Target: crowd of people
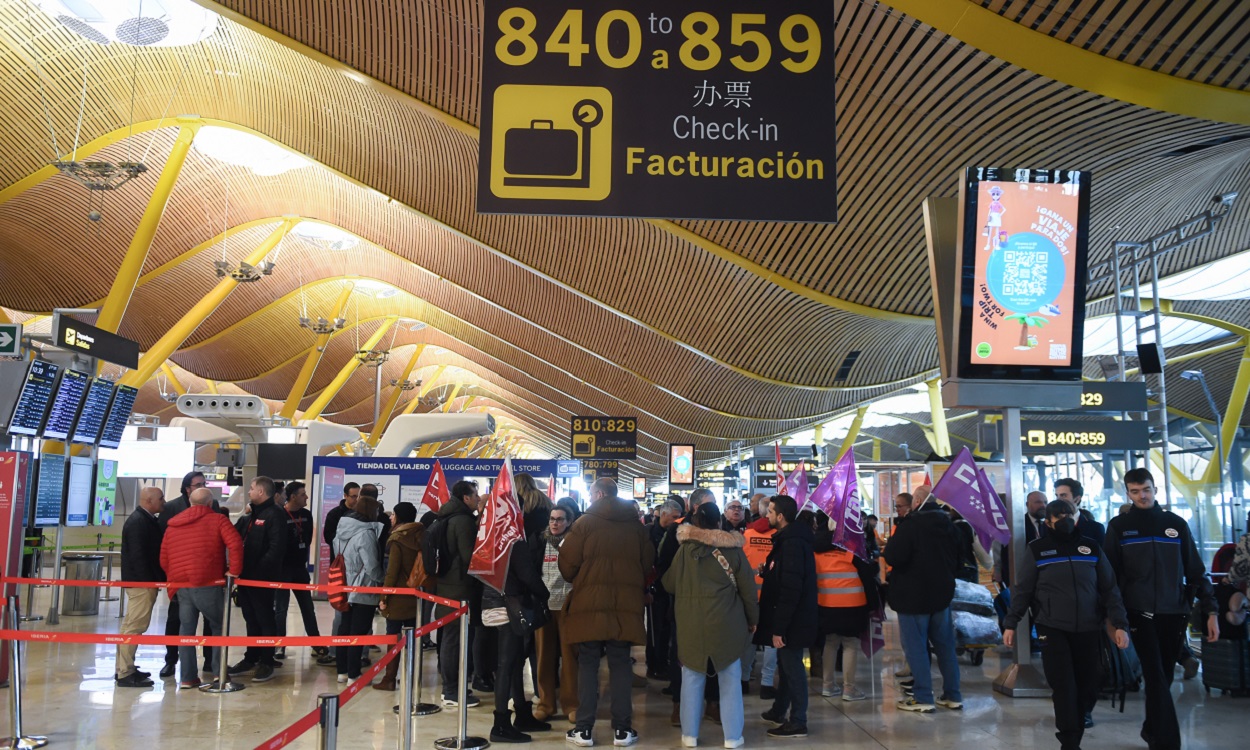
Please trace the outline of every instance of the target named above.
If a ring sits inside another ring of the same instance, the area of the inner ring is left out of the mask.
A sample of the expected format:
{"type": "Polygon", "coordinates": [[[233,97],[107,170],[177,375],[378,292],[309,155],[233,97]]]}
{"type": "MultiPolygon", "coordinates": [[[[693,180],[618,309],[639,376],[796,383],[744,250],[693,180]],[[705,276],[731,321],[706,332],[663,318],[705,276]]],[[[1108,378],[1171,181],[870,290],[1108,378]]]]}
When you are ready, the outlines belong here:
{"type": "MultiPolygon", "coordinates": [[[[471,605],[469,686],[459,685],[460,629],[439,630],[437,648],[443,706],[480,706],[479,692],[494,695],[491,742],[527,742],[563,714],[569,744],[593,746],[602,659],[607,659],[612,743],[624,747],[639,740],[633,719],[633,648],[644,647],[647,679],[666,683],[683,746],[697,747],[705,720],[719,724],[725,748],[741,747],[756,661],[760,661],[758,692],[770,738],[802,738],[808,735],[809,677],[818,678],[820,696],[854,703],[867,697],[857,682],[862,642],[871,640],[871,617],[889,603],[908,667],[901,672],[899,711],[922,713],[963,708],[952,604],[958,580],[977,582],[983,570],[1013,586],[1003,625],[1005,645],[1013,647],[1026,617],[1032,624],[1053,698],[1057,734],[1062,750],[1078,749],[1099,692],[1098,663],[1103,634],[1121,650],[1134,645],[1146,683],[1143,738],[1151,750],[1180,748],[1180,730],[1168,688],[1194,600],[1209,640],[1245,631],[1248,538],[1216,557],[1228,575],[1213,590],[1185,521],[1156,504],[1150,472],[1137,468],[1124,475],[1131,508],[1103,528],[1081,507],[1081,484],[1065,479],[1056,484],[1054,501],[1033,492],[1027,502],[1026,550],[984,549],[966,521],[922,487],[897,497],[891,535],[882,539],[870,514],[861,555],[834,543],[836,522],[782,494],[729,500],[722,511],[709,489],[670,497],[650,513],[619,497],[615,480],[596,480],[584,512],[571,497],[552,503],[527,473],[513,478],[524,532],[511,548],[502,590],[484,584],[469,572],[484,498],[473,481],[456,481],[444,506],[417,519],[417,507],[403,501],[383,514],[376,487],[347,484],[342,504],[328,512],[322,538],[343,561],[349,586],[411,586],[471,605]],[[937,689],[930,665],[935,658],[942,681],[937,689]],[[527,668],[534,695],[525,691],[527,668]]],[[[200,474],[187,475],[179,498],[166,504],[158,488],[145,488],[123,531],[123,580],[202,583],[171,592],[168,632],[193,635],[202,617],[206,633],[221,633],[224,571],[253,580],[306,583],[313,524],[302,483],[288,484],[280,507],[273,481],[259,476],[248,487],[249,509],[233,526],[212,500],[200,474]]],[[[380,611],[390,634],[451,611],[411,596],[350,593],[347,611],[335,612],[334,634],[367,635],[380,611]]],[[[239,587],[238,598],[250,636],[284,635],[290,594],[261,587],[239,587]]],[[[314,650],[317,663],[336,667],[339,682],[356,679],[370,660],[367,647],[314,650]]],[[[267,682],[284,659],[285,651],[253,646],[228,672],[267,682]]],[[[123,634],[146,631],[156,597],[155,589],[129,588],[123,634]]],[[[171,648],[161,678],[182,664],[180,689],[202,685],[193,647],[171,648]]],[[[147,687],[152,678],[135,667],[133,645],[117,651],[117,685],[147,687]]],[[[310,596],[295,592],[307,635],[319,633],[310,596]]],[[[374,689],[395,690],[398,660],[393,660],[374,689]]],[[[215,649],[205,649],[202,671],[216,675],[215,649]]]]}

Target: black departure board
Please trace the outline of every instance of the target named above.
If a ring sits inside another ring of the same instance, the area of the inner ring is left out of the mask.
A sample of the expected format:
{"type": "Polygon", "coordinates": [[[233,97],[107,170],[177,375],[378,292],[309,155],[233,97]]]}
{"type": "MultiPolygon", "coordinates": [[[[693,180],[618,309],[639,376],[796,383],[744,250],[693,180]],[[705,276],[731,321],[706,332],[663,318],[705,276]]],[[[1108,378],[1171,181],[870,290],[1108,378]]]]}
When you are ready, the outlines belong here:
{"type": "Polygon", "coordinates": [[[53,454],[42,454],[39,461],[35,494],[33,527],[50,527],[60,525],[62,508],[65,495],[66,459],[63,455],[53,454]]]}
{"type": "Polygon", "coordinates": [[[123,385],[117,385],[104,425],[99,442],[101,447],[114,449],[118,448],[124,429],[128,423],[137,395],[137,389],[123,385]]]}
{"type": "Polygon", "coordinates": [[[113,383],[105,378],[93,378],[89,387],[78,421],[74,429],[71,440],[76,443],[93,444],[99,439],[101,430],[108,411],[113,392],[113,383]]]}
{"type": "Polygon", "coordinates": [[[42,435],[45,439],[62,441],[67,439],[73,428],[83,401],[90,378],[88,374],[67,368],[63,371],[49,409],[42,435]]]}
{"type": "Polygon", "coordinates": [[[10,434],[34,437],[40,434],[60,369],[58,365],[40,360],[32,360],[9,425],[10,434]]]}

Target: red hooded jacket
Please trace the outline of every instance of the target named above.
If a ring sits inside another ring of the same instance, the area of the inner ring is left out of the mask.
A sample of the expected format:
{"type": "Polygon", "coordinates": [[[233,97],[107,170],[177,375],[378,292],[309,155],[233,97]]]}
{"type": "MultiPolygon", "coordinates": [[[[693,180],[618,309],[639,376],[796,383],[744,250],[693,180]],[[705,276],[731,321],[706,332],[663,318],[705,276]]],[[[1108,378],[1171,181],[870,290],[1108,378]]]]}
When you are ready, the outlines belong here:
{"type": "MultiPolygon", "coordinates": [[[[243,545],[241,537],[224,515],[214,512],[209,505],[191,507],[170,519],[161,545],[160,562],[168,581],[197,584],[206,586],[222,580],[226,571],[226,552],[229,551],[229,572],[236,577],[242,573],[243,545]]],[[[168,593],[172,598],[177,592],[171,586],[168,593]]]]}

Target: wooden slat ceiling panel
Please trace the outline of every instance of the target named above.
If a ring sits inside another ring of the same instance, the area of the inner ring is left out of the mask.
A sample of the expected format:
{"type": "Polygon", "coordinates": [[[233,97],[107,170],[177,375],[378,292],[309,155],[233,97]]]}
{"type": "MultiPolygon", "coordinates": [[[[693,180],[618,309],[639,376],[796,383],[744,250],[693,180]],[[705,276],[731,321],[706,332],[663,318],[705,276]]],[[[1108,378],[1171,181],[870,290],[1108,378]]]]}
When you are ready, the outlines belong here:
{"type": "Polygon", "coordinates": [[[982,6],[1035,30],[1091,51],[1137,66],[1218,86],[1243,89],[1247,88],[1247,37],[1239,33],[1250,19],[1250,8],[1237,0],[1205,0],[1201,2],[1107,2],[1103,0],[1077,0],[1061,3],[1039,3],[1026,0],[979,0],[982,6]]]}

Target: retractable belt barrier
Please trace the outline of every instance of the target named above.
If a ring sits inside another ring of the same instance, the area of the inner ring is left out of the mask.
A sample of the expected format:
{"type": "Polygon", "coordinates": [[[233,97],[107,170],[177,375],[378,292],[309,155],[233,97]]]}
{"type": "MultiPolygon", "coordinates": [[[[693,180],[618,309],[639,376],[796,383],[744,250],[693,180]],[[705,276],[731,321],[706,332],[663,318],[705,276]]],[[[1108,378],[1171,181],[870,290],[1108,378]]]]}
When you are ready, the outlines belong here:
{"type": "MultiPolygon", "coordinates": [[[[322,709],[318,706],[278,734],[257,746],[254,750],[277,750],[286,746],[314,727],[318,725],[322,709]]],[[[403,645],[403,636],[399,641],[380,659],[339,694],[339,707],[344,706],[375,678],[392,660],[398,657],[403,645]]],[[[466,614],[469,610],[458,603],[455,611],[414,631],[414,637],[418,639],[429,633],[441,628],[466,614]]],[[[5,634],[0,630],[0,638],[5,634]]]]}
{"type": "Polygon", "coordinates": [[[14,640],[32,642],[92,644],[124,645],[197,646],[218,647],[223,646],[266,647],[333,646],[387,646],[395,644],[397,636],[391,635],[334,636],[252,637],[238,636],[175,636],[155,635],[14,630],[0,630],[0,640],[14,640]]]}

